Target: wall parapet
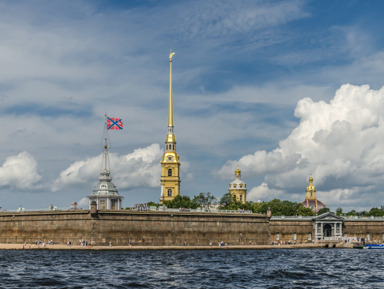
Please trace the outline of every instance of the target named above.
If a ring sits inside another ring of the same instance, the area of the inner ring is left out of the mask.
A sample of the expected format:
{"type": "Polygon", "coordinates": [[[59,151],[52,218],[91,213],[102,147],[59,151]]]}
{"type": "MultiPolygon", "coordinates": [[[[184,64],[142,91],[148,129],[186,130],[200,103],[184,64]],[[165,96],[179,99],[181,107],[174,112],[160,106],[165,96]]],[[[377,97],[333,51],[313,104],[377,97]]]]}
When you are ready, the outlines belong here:
{"type": "Polygon", "coordinates": [[[110,242],[114,245],[128,245],[130,241],[135,244],[145,246],[181,246],[185,244],[197,246],[214,244],[220,240],[232,245],[267,244],[270,238],[269,225],[269,220],[266,215],[254,214],[219,213],[215,214],[204,212],[177,212],[114,210],[97,210],[96,214],[86,210],[75,210],[71,211],[10,212],[0,213],[0,243],[32,243],[38,240],[46,241],[51,240],[57,244],[64,244],[70,241],[75,244],[84,241],[88,241],[94,245],[106,245],[110,242]]]}

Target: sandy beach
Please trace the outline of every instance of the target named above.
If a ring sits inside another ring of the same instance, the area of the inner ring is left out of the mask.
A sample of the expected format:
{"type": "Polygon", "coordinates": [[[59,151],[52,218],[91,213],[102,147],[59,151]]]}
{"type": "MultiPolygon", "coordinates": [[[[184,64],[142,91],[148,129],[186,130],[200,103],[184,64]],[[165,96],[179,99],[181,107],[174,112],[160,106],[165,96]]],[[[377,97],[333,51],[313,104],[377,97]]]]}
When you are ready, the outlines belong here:
{"type": "MultiPolygon", "coordinates": [[[[225,246],[219,247],[218,245],[206,246],[138,246],[93,246],[70,245],[70,246],[58,244],[50,244],[45,246],[32,244],[0,244],[0,250],[228,250],[226,249],[235,250],[242,250],[246,249],[250,250],[277,249],[287,249],[310,248],[324,248],[325,244],[312,243],[310,244],[282,245],[256,245],[230,246],[225,246]]],[[[337,246],[340,248],[352,248],[353,244],[347,243],[342,246],[337,246]]]]}

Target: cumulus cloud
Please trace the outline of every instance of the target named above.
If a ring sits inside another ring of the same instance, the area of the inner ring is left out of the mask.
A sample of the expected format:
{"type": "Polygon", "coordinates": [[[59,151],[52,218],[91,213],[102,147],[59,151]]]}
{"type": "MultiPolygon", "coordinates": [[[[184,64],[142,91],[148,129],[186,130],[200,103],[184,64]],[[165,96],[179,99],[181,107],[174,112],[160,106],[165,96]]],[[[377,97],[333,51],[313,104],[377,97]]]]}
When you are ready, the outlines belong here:
{"type": "Polygon", "coordinates": [[[256,201],[268,199],[272,199],[281,197],[284,193],[284,191],[275,189],[271,189],[269,188],[267,183],[265,182],[264,181],[261,185],[253,188],[247,193],[247,200],[250,201],[256,201]]]}
{"type": "MultiPolygon", "coordinates": [[[[163,152],[160,148],[159,144],[153,144],[147,147],[136,149],[132,153],[120,156],[116,154],[109,154],[110,171],[113,178],[113,182],[118,188],[128,189],[138,187],[155,187],[160,186],[160,179],[161,171],[160,162],[163,152]]],[[[56,191],[70,185],[93,183],[97,183],[97,178],[102,168],[103,155],[99,155],[85,160],[75,162],[66,169],[60,173],[60,175],[55,181],[51,190],[56,191]]]]}
{"type": "Polygon", "coordinates": [[[24,151],[15,156],[9,156],[0,168],[0,187],[8,187],[25,190],[26,189],[30,190],[36,188],[36,186],[41,179],[41,176],[38,174],[37,169],[38,165],[37,162],[32,155],[24,151]]]}
{"type": "Polygon", "coordinates": [[[89,198],[83,197],[85,198],[83,198],[77,202],[77,207],[83,209],[88,209],[89,207],[89,198]]]}
{"type": "Polygon", "coordinates": [[[322,101],[315,102],[309,97],[304,98],[299,101],[295,110],[295,116],[300,119],[299,125],[292,131],[288,137],[280,142],[278,147],[270,152],[264,151],[257,151],[251,155],[246,155],[236,161],[229,161],[216,173],[222,177],[229,178],[230,174],[238,163],[245,176],[265,176],[265,182],[260,186],[251,190],[253,196],[267,197],[265,192],[273,190],[284,191],[288,197],[298,192],[303,192],[300,198],[304,198],[305,187],[308,183],[304,181],[312,171],[316,186],[322,188],[325,204],[329,199],[330,205],[355,204],[361,203],[361,193],[368,192],[372,195],[363,201],[369,206],[377,205],[372,194],[379,194],[384,181],[382,177],[384,170],[384,145],[382,141],[384,134],[384,120],[382,112],[384,108],[384,87],[378,90],[371,89],[368,85],[358,86],[347,84],[338,89],[333,99],[329,103],[322,101]]]}

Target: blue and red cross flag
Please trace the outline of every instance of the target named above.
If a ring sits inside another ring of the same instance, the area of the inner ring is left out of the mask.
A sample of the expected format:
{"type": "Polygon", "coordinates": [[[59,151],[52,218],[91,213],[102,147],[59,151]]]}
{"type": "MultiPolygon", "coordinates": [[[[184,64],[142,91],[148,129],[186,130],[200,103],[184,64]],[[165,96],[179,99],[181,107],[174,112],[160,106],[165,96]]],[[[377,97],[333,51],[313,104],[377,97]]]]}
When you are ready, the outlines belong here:
{"type": "Polygon", "coordinates": [[[123,128],[123,124],[121,119],[119,118],[117,118],[107,117],[107,129],[110,130],[122,130],[123,128]]]}

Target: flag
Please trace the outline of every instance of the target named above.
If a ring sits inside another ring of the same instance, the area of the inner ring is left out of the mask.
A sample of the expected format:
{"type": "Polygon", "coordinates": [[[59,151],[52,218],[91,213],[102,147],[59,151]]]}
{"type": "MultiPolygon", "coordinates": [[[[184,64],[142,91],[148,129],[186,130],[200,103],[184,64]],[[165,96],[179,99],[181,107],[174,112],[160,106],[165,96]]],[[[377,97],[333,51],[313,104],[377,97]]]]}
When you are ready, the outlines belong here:
{"type": "Polygon", "coordinates": [[[123,128],[123,124],[121,119],[119,118],[115,118],[107,117],[107,129],[110,130],[122,130],[123,128]]]}

